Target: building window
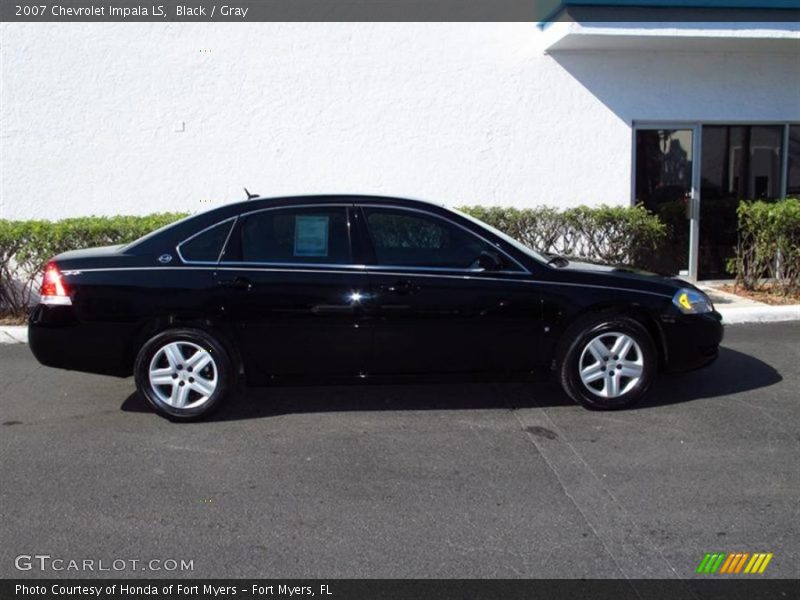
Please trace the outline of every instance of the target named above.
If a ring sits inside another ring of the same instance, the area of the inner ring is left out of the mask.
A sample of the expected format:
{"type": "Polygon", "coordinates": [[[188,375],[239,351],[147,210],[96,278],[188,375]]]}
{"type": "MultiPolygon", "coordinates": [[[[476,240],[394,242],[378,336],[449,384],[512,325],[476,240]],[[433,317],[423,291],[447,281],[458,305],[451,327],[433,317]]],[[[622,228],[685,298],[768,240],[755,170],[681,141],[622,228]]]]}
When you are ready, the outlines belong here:
{"type": "Polygon", "coordinates": [[[737,207],[742,200],[778,200],[782,195],[782,153],[784,125],[767,125],[749,126],[745,125],[723,126],[703,126],[701,158],[700,246],[698,272],[701,278],[712,279],[729,277],[726,268],[727,261],[733,257],[738,238],[737,207]]]}
{"type": "Polygon", "coordinates": [[[800,197],[800,125],[792,125],[789,127],[788,150],[787,186],[786,197],[800,197]]]}
{"type": "Polygon", "coordinates": [[[787,196],[800,197],[800,124],[754,125],[743,124],[671,126],[664,124],[656,127],[638,126],[635,131],[635,151],[634,180],[635,202],[644,206],[666,223],[670,236],[667,248],[655,254],[651,267],[663,272],[696,274],[699,279],[730,278],[726,265],[734,255],[738,237],[737,207],[744,200],[776,201],[787,196]],[[699,217],[696,255],[690,252],[691,191],[693,182],[699,183],[699,210],[693,213],[699,217]],[[696,156],[692,155],[693,135],[700,133],[702,138],[696,156]]]}
{"type": "Polygon", "coordinates": [[[701,181],[701,196],[703,200],[716,200],[728,198],[741,199],[776,199],[782,196],[781,189],[782,151],[784,127],[780,125],[774,126],[740,126],[703,126],[701,181]]]}

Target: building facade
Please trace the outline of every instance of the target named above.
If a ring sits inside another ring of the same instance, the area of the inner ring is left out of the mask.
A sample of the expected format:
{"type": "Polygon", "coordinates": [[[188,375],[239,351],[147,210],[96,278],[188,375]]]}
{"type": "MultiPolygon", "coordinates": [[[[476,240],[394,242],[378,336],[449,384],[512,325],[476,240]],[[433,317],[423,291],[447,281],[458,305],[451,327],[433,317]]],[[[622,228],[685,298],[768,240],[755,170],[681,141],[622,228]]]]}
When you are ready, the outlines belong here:
{"type": "Polygon", "coordinates": [[[673,225],[675,250],[667,268],[701,278],[720,277],[735,238],[735,207],[742,198],[777,198],[800,193],[800,25],[756,9],[748,20],[694,20],[658,22],[622,11],[602,18],[573,11],[542,23],[466,23],[0,24],[1,91],[0,95],[0,218],[17,219],[200,210],[244,198],[243,186],[258,194],[369,193],[425,198],[450,205],[558,206],[642,203],[673,225]]]}

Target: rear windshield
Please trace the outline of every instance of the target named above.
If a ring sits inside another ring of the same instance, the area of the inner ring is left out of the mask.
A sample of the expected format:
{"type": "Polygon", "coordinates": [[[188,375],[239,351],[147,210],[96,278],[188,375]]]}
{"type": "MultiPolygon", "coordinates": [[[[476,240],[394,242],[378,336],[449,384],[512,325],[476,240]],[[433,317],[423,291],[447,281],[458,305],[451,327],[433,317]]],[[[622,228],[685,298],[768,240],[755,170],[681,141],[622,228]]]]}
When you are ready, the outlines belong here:
{"type": "Polygon", "coordinates": [[[190,215],[179,220],[163,226],[121,247],[123,251],[131,249],[157,236],[173,227],[178,226],[196,217],[198,215],[190,215]]]}

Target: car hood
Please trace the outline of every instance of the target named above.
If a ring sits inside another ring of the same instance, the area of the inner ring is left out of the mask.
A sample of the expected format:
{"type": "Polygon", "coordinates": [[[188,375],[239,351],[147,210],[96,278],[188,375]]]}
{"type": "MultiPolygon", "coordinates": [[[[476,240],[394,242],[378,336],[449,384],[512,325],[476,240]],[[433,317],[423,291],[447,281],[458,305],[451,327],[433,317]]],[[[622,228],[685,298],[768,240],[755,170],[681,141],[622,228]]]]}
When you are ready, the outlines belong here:
{"type": "Polygon", "coordinates": [[[622,265],[613,265],[589,259],[582,258],[578,260],[569,259],[569,264],[563,267],[557,268],[558,272],[568,276],[575,276],[579,277],[583,274],[602,277],[605,281],[614,281],[620,284],[626,283],[630,286],[641,290],[643,286],[655,286],[665,290],[676,290],[682,287],[694,287],[692,284],[678,277],[655,273],[644,270],[622,265]]]}

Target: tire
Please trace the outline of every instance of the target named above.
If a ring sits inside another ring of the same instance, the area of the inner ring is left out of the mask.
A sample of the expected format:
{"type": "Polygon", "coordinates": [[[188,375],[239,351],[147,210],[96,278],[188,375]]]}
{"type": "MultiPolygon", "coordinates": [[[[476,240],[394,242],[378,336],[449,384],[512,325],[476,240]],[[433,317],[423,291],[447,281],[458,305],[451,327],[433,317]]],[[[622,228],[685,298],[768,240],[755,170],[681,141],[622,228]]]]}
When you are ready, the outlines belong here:
{"type": "Polygon", "coordinates": [[[138,353],[134,368],[134,372],[137,389],[157,413],[173,421],[189,421],[202,419],[213,413],[232,392],[235,386],[235,370],[230,355],[223,345],[211,334],[203,330],[190,328],[175,328],[158,334],[146,342],[138,353]]]}
{"type": "Polygon", "coordinates": [[[642,398],[650,386],[657,371],[658,357],[652,337],[641,323],[631,318],[614,315],[599,315],[583,321],[568,329],[562,341],[557,370],[562,388],[570,398],[587,408],[595,410],[614,410],[630,407],[642,398]]]}

